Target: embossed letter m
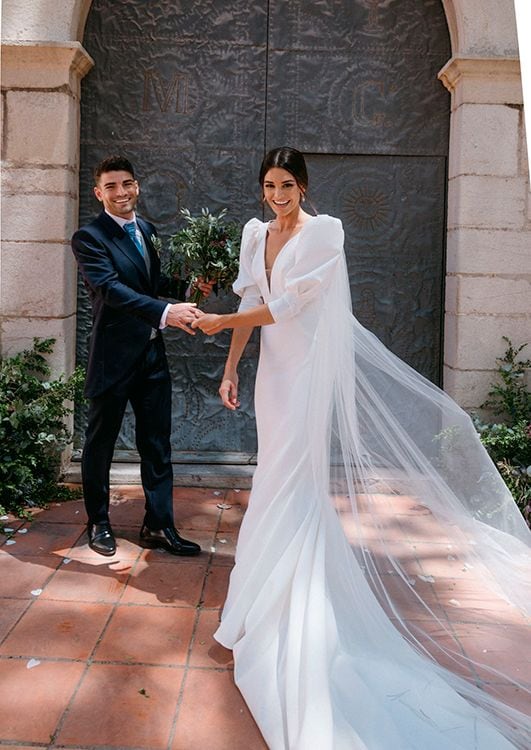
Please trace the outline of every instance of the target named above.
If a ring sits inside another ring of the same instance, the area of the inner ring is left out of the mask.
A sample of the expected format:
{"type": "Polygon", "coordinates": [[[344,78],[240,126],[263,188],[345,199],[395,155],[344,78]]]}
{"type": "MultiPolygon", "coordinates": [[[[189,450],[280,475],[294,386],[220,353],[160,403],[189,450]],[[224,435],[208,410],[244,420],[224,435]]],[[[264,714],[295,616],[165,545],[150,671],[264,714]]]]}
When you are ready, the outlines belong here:
{"type": "Polygon", "coordinates": [[[144,84],[143,111],[149,111],[151,108],[152,93],[154,93],[160,111],[164,113],[168,111],[173,101],[175,102],[174,111],[180,114],[187,114],[188,108],[188,80],[186,76],[179,73],[174,73],[171,83],[166,87],[159,74],[153,70],[146,70],[144,74],[144,84]]]}

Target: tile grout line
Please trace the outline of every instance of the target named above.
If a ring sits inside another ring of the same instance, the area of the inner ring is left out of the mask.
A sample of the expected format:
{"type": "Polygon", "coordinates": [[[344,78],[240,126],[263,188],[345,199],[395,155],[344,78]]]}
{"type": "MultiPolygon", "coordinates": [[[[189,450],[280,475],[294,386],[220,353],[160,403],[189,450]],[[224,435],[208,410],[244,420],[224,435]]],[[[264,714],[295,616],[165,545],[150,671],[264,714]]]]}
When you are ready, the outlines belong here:
{"type": "MultiPolygon", "coordinates": [[[[23,618],[39,598],[39,596],[32,596],[32,598],[28,600],[28,604],[21,613],[15,622],[2,639],[0,639],[0,645],[3,644],[15,629],[23,618]]],[[[63,565],[64,563],[65,556],[62,556],[58,566],[50,572],[49,576],[44,580],[41,587],[42,593],[63,565]]],[[[26,523],[30,523],[33,522],[28,520],[21,523],[18,528],[27,528],[26,523]]],[[[16,559],[20,560],[20,556],[8,552],[8,554],[16,559]]],[[[16,601],[22,601],[15,597],[0,597],[3,598],[12,599],[16,601]]],[[[38,557],[52,555],[49,551],[38,557]]],[[[82,532],[81,532],[75,541],[74,544],[80,539],[82,532]]],[[[37,555],[28,555],[28,557],[37,557],[37,555]]]]}
{"type": "Polygon", "coordinates": [[[128,583],[138,563],[141,556],[141,549],[138,554],[125,581],[118,597],[112,605],[112,608],[99,636],[86,660],[78,660],[85,663],[85,667],[76,686],[75,686],[71,696],[59,718],[52,736],[53,738],[49,746],[55,746],[55,740],[60,733],[68,716],[70,710],[91,666],[95,663],[94,656],[95,652],[99,645],[113,618],[120,601],[123,596],[128,583]]]}
{"type": "MultiPolygon", "coordinates": [[[[478,688],[483,688],[486,682],[478,673],[476,669],[477,663],[468,653],[455,629],[458,624],[465,625],[467,631],[471,631],[471,626],[480,626],[485,623],[478,621],[469,621],[453,618],[453,612],[449,610],[436,588],[430,583],[430,587],[441,610],[447,623],[448,632],[455,641],[460,651],[465,663],[464,665],[470,670],[471,677],[478,688]]],[[[421,558],[416,551],[416,546],[420,541],[416,539],[411,539],[405,528],[405,540],[415,551],[415,560],[424,575],[426,571],[421,558]]],[[[457,581],[461,580],[459,577],[449,575],[445,576],[439,576],[439,578],[445,578],[450,581],[457,581]]],[[[439,545],[447,547],[449,545],[444,542],[427,542],[431,545],[439,545]]],[[[452,658],[454,657],[451,651],[448,655],[452,658]]],[[[402,527],[402,525],[399,518],[399,526],[402,527]]],[[[456,651],[458,658],[460,654],[456,651]]]]}
{"type": "MultiPolygon", "coordinates": [[[[109,666],[143,667],[148,668],[157,668],[171,670],[180,669],[184,671],[185,668],[192,671],[205,672],[211,671],[222,672],[233,672],[232,667],[226,666],[214,666],[177,664],[165,664],[158,662],[124,661],[105,659],[92,659],[90,665],[109,666]]],[[[39,657],[39,661],[44,664],[68,663],[83,664],[87,664],[89,660],[81,658],[57,657],[44,657],[39,657]]],[[[27,655],[0,655],[0,662],[7,662],[24,661],[29,658],[27,655]]]]}
{"type": "MultiPolygon", "coordinates": [[[[194,644],[201,613],[204,609],[202,604],[207,582],[212,566],[212,562],[215,552],[211,549],[209,555],[202,586],[199,596],[198,606],[196,604],[196,612],[189,645],[185,661],[183,676],[173,715],[168,739],[167,750],[171,750],[175,739],[180,709],[184,698],[184,694],[190,665],[191,654],[194,644]]],[[[217,521],[213,536],[214,551],[224,509],[219,509],[217,521]]],[[[224,490],[220,502],[225,502],[227,490],[224,490]]]]}
{"type": "MultiPolygon", "coordinates": [[[[96,641],[87,658],[52,657],[46,656],[39,660],[45,663],[58,663],[84,665],[79,677],[48,741],[36,742],[15,741],[15,745],[37,747],[85,747],[95,750],[92,746],[56,744],[56,739],[62,730],[76,698],[84,683],[89,669],[95,664],[106,664],[120,666],[132,666],[131,662],[100,660],[94,657],[119,608],[144,606],[136,602],[123,602],[125,591],[140,563],[143,549],[140,549],[133,560],[124,560],[129,569],[122,583],[121,590],[113,602],[100,599],[90,599],[50,598],[41,600],[51,603],[57,602],[97,604],[109,606],[109,610],[96,641]]],[[[135,666],[179,668],[183,670],[183,678],[175,710],[169,742],[169,746],[174,740],[175,730],[186,683],[186,675],[189,670],[196,672],[233,671],[225,667],[221,668],[201,665],[195,666],[190,665],[192,651],[196,641],[201,612],[219,611],[219,607],[205,607],[202,602],[208,582],[208,578],[215,566],[215,555],[216,549],[211,546],[204,571],[202,584],[187,652],[184,665],[169,665],[134,662],[135,666]]],[[[80,542],[84,532],[83,526],[67,551],[58,555],[42,551],[28,557],[48,557],[59,563],[50,573],[43,583],[43,591],[52,582],[57,572],[61,570],[65,561],[80,542]]],[[[39,597],[28,598],[27,602],[11,596],[4,597],[0,596],[0,600],[5,599],[23,602],[23,610],[15,622],[3,638],[2,643],[11,634],[39,597]]],[[[224,511],[220,508],[216,515],[215,524],[208,529],[209,537],[215,544],[220,531],[224,511]]],[[[190,606],[154,604],[149,607],[183,610],[191,610],[190,606]]],[[[50,521],[45,523],[51,529],[67,525],[79,526],[68,521],[50,521]]],[[[23,661],[27,656],[0,656],[1,661],[14,660],[23,661]]],[[[216,504],[226,501],[228,490],[224,490],[216,500],[216,504]]],[[[73,559],[82,566],[87,562],[74,557],[73,559]]],[[[0,739],[0,747],[9,741],[0,739]]],[[[114,745],[111,750],[119,750],[114,745]]],[[[133,750],[129,747],[122,750],[133,750]]]]}
{"type": "MultiPolygon", "coordinates": [[[[455,622],[451,617],[446,605],[435,588],[431,582],[430,587],[438,603],[447,622],[448,631],[456,642],[468,669],[470,669],[471,675],[477,687],[481,687],[481,680],[475,668],[475,663],[467,653],[456,632],[454,626],[455,622]]],[[[424,575],[426,571],[416,550],[416,540],[411,540],[410,536],[406,532],[406,539],[408,544],[410,544],[415,551],[415,559],[424,575]]],[[[446,546],[447,549],[449,544],[440,543],[446,546]]],[[[456,580],[454,576],[449,580],[456,580]]],[[[399,526],[402,526],[399,518],[399,526]]],[[[451,653],[449,655],[454,658],[451,653]]],[[[432,513],[429,514],[434,517],[432,513]]]]}
{"type": "MultiPolygon", "coordinates": [[[[28,600],[27,605],[20,614],[13,625],[8,630],[5,635],[0,641],[0,646],[6,641],[18,625],[22,619],[30,609],[38,598],[39,597],[32,597],[32,600],[28,600]]],[[[17,601],[24,601],[24,600],[9,598],[10,600],[17,601]]]]}
{"type": "MultiPolygon", "coordinates": [[[[64,559],[66,559],[68,555],[61,555],[61,560],[59,564],[45,581],[43,585],[42,590],[44,591],[46,587],[52,580],[60,569],[64,566],[64,559]]],[[[51,747],[54,743],[57,732],[57,726],[50,738],[50,742],[40,743],[36,745],[36,747],[43,746],[43,743],[47,747],[51,747]]],[[[77,660],[69,659],[57,660],[39,659],[39,661],[43,662],[50,661],[63,661],[67,663],[78,662],[82,663],[85,660],[77,660]]],[[[84,531],[82,530],[74,541],[69,550],[70,551],[80,539],[84,531]]],[[[86,669],[85,669],[82,674],[78,683],[78,687],[74,689],[74,694],[76,694],[80,684],[82,682],[86,669]]],[[[30,605],[25,609],[24,614],[29,610],[33,603],[34,602],[30,602],[30,605]]],[[[0,657],[2,659],[13,659],[13,657],[4,657],[0,657]]],[[[18,657],[19,661],[20,660],[25,659],[28,657],[18,657]]],[[[70,706],[70,700],[66,707],[70,706]]],[[[46,553],[47,555],[51,554],[50,552],[46,553]]],[[[32,746],[33,742],[28,744],[32,746]]],[[[34,555],[35,557],[42,555],[34,555]]],[[[63,715],[66,711],[67,709],[64,710],[63,715]]],[[[61,718],[58,723],[60,724],[61,718]]],[[[37,598],[35,596],[35,601],[37,598]]],[[[23,744],[27,744],[27,742],[23,744]]]]}

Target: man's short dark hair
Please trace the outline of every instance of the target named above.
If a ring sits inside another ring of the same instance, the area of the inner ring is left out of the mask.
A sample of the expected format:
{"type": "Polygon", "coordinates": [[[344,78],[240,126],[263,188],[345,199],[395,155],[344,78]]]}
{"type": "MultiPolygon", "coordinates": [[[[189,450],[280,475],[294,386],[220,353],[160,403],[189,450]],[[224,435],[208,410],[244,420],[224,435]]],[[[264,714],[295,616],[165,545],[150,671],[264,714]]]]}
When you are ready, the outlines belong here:
{"type": "Polygon", "coordinates": [[[103,159],[94,169],[94,180],[96,184],[98,183],[100,176],[104,173],[112,171],[127,171],[132,175],[133,179],[135,178],[134,169],[130,161],[126,157],[119,155],[112,155],[103,159]]]}

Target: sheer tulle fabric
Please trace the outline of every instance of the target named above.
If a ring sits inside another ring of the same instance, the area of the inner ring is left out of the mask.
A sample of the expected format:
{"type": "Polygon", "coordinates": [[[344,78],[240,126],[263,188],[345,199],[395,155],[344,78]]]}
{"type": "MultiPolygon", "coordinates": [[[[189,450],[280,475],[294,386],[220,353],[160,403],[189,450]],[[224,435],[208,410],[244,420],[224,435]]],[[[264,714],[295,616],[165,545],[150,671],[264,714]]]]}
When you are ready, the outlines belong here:
{"type": "Polygon", "coordinates": [[[254,220],[245,227],[240,274],[234,289],[243,296],[242,307],[266,301],[277,324],[263,328],[255,397],[259,446],[258,462],[249,505],[241,529],[228,597],[216,638],[235,653],[235,678],[271,750],[431,750],[528,748],[531,731],[530,719],[495,696],[495,683],[508,680],[526,690],[517,666],[514,674],[499,673],[486,658],[473,662],[462,654],[440,601],[453,599],[428,570],[421,573],[411,551],[424,540],[437,541],[442,559],[452,559],[481,599],[487,587],[496,606],[480,615],[488,624],[522,623],[522,655],[529,652],[529,631],[521,611],[530,605],[530,533],[512,498],[477,437],[470,419],[450,398],[392,354],[352,316],[340,221],[324,216],[312,218],[278,256],[268,287],[263,262],[266,225],[254,220]],[[406,526],[412,510],[418,523],[412,543],[406,526]],[[397,524],[404,532],[403,545],[388,531],[397,524]],[[489,692],[477,686],[478,675],[490,684],[489,692]]]}

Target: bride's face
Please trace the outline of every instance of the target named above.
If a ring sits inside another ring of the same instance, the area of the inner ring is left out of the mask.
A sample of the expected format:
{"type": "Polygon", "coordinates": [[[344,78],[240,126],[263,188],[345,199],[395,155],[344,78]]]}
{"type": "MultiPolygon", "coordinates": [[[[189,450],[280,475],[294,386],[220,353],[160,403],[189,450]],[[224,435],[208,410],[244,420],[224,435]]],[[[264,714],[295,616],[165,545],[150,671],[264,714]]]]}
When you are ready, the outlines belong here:
{"type": "Polygon", "coordinates": [[[267,203],[276,216],[280,217],[284,217],[299,209],[302,191],[293,175],[285,169],[274,167],[266,173],[263,184],[263,191],[264,197],[267,203]]]}

